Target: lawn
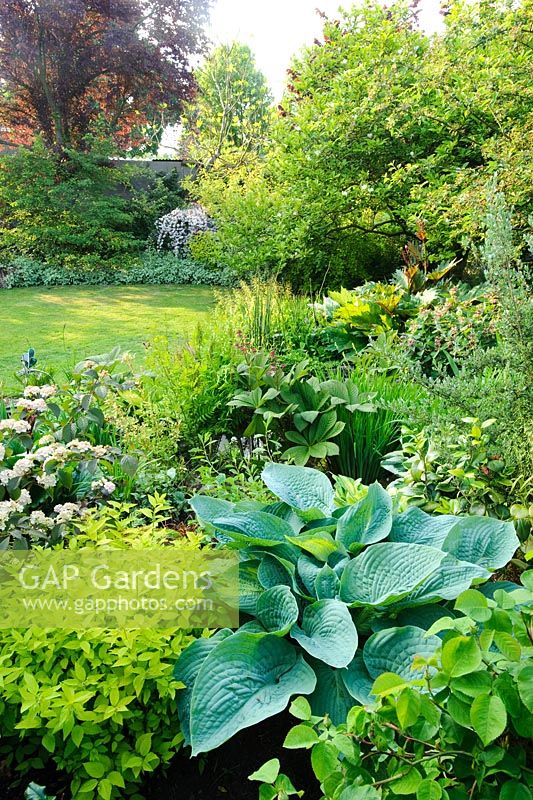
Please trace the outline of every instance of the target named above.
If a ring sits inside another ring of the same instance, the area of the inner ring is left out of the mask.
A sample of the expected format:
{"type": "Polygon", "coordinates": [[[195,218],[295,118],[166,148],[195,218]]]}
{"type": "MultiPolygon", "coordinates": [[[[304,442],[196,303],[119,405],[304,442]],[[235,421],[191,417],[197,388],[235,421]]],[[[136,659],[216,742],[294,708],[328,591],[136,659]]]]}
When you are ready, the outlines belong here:
{"type": "Polygon", "coordinates": [[[14,373],[19,369],[21,355],[30,347],[34,347],[40,365],[59,371],[67,369],[86,356],[107,352],[117,345],[142,357],[145,342],[158,335],[182,339],[195,328],[197,323],[207,318],[216,297],[212,288],[192,286],[144,286],[91,287],[64,287],[0,290],[0,382],[12,386],[14,373]]]}

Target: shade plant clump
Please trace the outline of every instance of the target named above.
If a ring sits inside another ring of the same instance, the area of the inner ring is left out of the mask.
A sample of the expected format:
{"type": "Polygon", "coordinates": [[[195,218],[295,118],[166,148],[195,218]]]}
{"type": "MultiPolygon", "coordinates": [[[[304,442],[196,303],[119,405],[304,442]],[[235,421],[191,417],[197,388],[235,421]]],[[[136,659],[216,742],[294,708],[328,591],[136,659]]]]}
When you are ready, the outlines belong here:
{"type": "Polygon", "coordinates": [[[355,701],[365,702],[374,680],[384,673],[393,671],[407,680],[424,675],[414,662],[415,655],[431,658],[441,645],[440,637],[426,632],[436,620],[449,614],[442,606],[475,584],[482,584],[511,558],[519,543],[512,524],[487,518],[443,516],[433,518],[416,508],[395,516],[389,495],[377,484],[371,485],[365,498],[352,506],[335,507],[333,487],[325,474],[306,467],[272,464],[266,467],[262,478],[279,501],[257,508],[197,495],[190,501],[199,520],[223,546],[239,550],[241,562],[240,610],[247,619],[235,634],[226,629],[187,648],[178,660],[174,674],[186,687],[178,697],[181,726],[194,755],[214,749],[242,729],[283,711],[293,694],[307,694],[314,714],[328,715],[334,723],[342,723],[355,701]]]}

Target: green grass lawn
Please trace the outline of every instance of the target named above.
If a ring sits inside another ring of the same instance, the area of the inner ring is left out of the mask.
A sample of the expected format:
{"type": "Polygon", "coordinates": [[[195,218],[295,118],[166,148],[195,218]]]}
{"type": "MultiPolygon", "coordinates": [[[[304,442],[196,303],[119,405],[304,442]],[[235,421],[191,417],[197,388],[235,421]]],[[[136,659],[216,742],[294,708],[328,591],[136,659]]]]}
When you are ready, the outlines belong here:
{"type": "Polygon", "coordinates": [[[159,335],[182,339],[194,330],[197,323],[206,319],[214,303],[215,295],[211,288],[192,286],[144,286],[138,286],[25,288],[0,291],[0,382],[9,387],[14,384],[14,374],[20,367],[20,356],[30,347],[34,348],[41,367],[51,367],[59,378],[61,372],[88,356],[107,352],[117,345],[138,355],[137,362],[142,363],[143,343],[159,335]]]}

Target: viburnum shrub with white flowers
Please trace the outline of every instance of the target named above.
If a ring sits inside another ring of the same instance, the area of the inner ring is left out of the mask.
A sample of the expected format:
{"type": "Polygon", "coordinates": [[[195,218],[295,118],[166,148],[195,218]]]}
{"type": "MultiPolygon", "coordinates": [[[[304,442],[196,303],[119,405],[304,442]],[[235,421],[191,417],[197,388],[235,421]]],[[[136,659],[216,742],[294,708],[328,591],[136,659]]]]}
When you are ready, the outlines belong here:
{"type": "Polygon", "coordinates": [[[177,208],[157,220],[155,224],[157,232],[157,245],[158,249],[169,247],[177,257],[186,257],[189,253],[189,244],[195,234],[213,229],[213,223],[201,206],[195,204],[185,208],[177,208]]]}
{"type": "Polygon", "coordinates": [[[110,362],[87,361],[80,365],[81,370],[67,387],[60,389],[54,385],[26,386],[23,395],[9,402],[0,421],[0,548],[25,548],[34,543],[42,545],[53,544],[61,540],[69,527],[73,529],[89,508],[113,495],[116,487],[109,475],[114,463],[119,459],[125,474],[131,474],[135,467],[134,458],[122,456],[117,447],[103,441],[106,437],[104,415],[98,403],[105,395],[110,386],[119,385],[110,362]]]}

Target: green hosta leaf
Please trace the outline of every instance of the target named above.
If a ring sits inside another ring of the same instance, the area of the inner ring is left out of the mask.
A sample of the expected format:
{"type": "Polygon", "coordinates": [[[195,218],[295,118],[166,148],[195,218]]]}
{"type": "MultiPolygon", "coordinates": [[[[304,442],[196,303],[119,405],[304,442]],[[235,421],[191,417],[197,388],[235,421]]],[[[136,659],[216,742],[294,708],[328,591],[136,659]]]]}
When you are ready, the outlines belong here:
{"type": "Polygon", "coordinates": [[[438,568],[445,556],[442,551],[427,546],[388,542],[374,545],[352,560],[345,568],[341,580],[340,596],[343,601],[356,605],[386,605],[402,598],[413,590],[438,568]]]}
{"type": "Polygon", "coordinates": [[[219,644],[204,661],[196,680],[193,692],[190,717],[191,723],[190,737],[193,755],[214,749],[230,738],[236,733],[284,710],[292,694],[310,694],[316,687],[316,678],[314,672],[305,662],[293,646],[282,638],[268,634],[262,637],[255,634],[238,632],[219,644]]]}
{"type": "Polygon", "coordinates": [[[291,562],[278,558],[271,554],[264,553],[261,558],[257,571],[257,577],[259,582],[265,589],[269,589],[275,586],[282,585],[292,586],[295,569],[291,562]]]}
{"type": "Polygon", "coordinates": [[[477,670],[481,663],[482,659],[482,654],[479,645],[474,637],[461,636],[457,636],[444,643],[442,650],[442,668],[449,676],[454,677],[468,674],[477,670]]]}
{"type": "Polygon", "coordinates": [[[340,581],[336,572],[326,563],[319,571],[316,576],[315,585],[315,592],[318,600],[335,598],[338,592],[340,581]]]}
{"type": "Polygon", "coordinates": [[[264,592],[264,588],[258,580],[257,574],[260,563],[259,561],[253,560],[239,564],[239,606],[241,611],[251,614],[255,614],[256,605],[259,599],[264,592]]]}
{"type": "Polygon", "coordinates": [[[327,561],[330,556],[337,551],[337,544],[333,539],[329,533],[325,532],[311,533],[301,533],[296,536],[287,537],[287,541],[301,549],[309,553],[318,560],[323,562],[327,561]]]}
{"type": "Polygon", "coordinates": [[[268,488],[278,497],[292,507],[301,512],[311,512],[317,510],[328,516],[333,507],[334,489],[325,474],[311,468],[272,463],[266,466],[262,474],[263,479],[268,488]]]}
{"type": "Polygon", "coordinates": [[[394,518],[389,539],[394,542],[402,542],[414,544],[423,544],[441,549],[444,542],[450,530],[458,522],[458,517],[450,515],[443,515],[433,516],[416,507],[412,507],[394,518]]]}
{"type": "Polygon", "coordinates": [[[399,604],[403,607],[410,607],[420,605],[442,599],[448,600],[453,599],[469,588],[474,580],[487,580],[491,575],[485,568],[478,565],[460,561],[452,555],[445,555],[437,570],[425,580],[412,592],[407,595],[399,604]]]}
{"type": "Polygon", "coordinates": [[[372,693],[373,684],[374,682],[367,669],[362,655],[357,655],[347,668],[341,671],[342,678],[348,692],[353,698],[363,705],[370,705],[375,702],[375,698],[372,693]]]}
{"type": "Polygon", "coordinates": [[[297,621],[299,612],[296,600],[289,587],[285,586],[275,586],[264,592],[258,600],[255,613],[259,621],[266,630],[277,635],[284,635],[290,631],[292,627],[297,621]]]}
{"type": "Polygon", "coordinates": [[[308,749],[318,742],[318,736],[314,729],[308,725],[300,724],[292,728],[288,733],[284,741],[283,746],[288,749],[299,749],[303,748],[308,749]]]}
{"type": "Polygon", "coordinates": [[[305,588],[311,597],[316,596],[315,587],[316,578],[323,566],[322,563],[310,555],[303,553],[299,558],[297,564],[297,571],[302,581],[305,588]]]}
{"type": "Polygon", "coordinates": [[[289,523],[277,516],[259,511],[254,512],[236,513],[213,519],[212,524],[215,528],[229,534],[230,538],[239,543],[246,545],[267,545],[272,546],[286,542],[286,538],[294,533],[289,523]]]}
{"type": "Polygon", "coordinates": [[[364,661],[370,675],[374,679],[384,672],[393,672],[409,681],[425,678],[425,669],[413,668],[414,657],[420,656],[427,659],[431,658],[441,646],[441,640],[436,636],[427,634],[422,629],[411,626],[400,628],[393,628],[373,634],[366,642],[363,652],[364,661]]]}
{"type": "Polygon", "coordinates": [[[517,675],[517,685],[519,694],[522,701],[530,713],[533,713],[533,666],[524,666],[517,675]]]}
{"type": "Polygon", "coordinates": [[[512,523],[502,521],[489,517],[466,517],[459,520],[450,531],[442,546],[444,550],[456,556],[460,560],[478,564],[492,570],[504,567],[511,559],[519,546],[519,541],[512,523]]]}
{"type": "Polygon", "coordinates": [[[331,666],[339,668],[346,667],[354,658],[358,643],[358,635],[349,611],[345,604],[335,599],[324,599],[316,602],[306,607],[303,614],[302,627],[294,626],[290,635],[309,653],[316,658],[331,666]]]}
{"type": "Polygon", "coordinates": [[[279,759],[275,758],[268,761],[264,764],[258,770],[251,774],[248,778],[250,780],[262,782],[269,784],[273,783],[278,776],[280,768],[280,763],[279,759]]]}
{"type": "Polygon", "coordinates": [[[392,501],[390,495],[376,482],[370,486],[366,497],[355,505],[350,507],[339,519],[337,527],[336,538],[347,549],[353,552],[358,551],[363,545],[372,544],[387,538],[392,526],[392,501]]]}
{"type": "Polygon", "coordinates": [[[322,662],[313,660],[313,667],[317,680],[316,688],[309,698],[313,714],[322,717],[328,714],[335,726],[345,723],[348,712],[354,706],[354,699],[347,689],[341,675],[346,671],[329,667],[322,662]]]}
{"type": "Polygon", "coordinates": [[[235,505],[227,501],[206,496],[200,495],[196,495],[189,500],[189,503],[196,515],[199,521],[203,524],[212,524],[213,520],[219,517],[232,513],[235,505]]]}
{"type": "Polygon", "coordinates": [[[504,703],[498,696],[492,696],[488,694],[482,694],[475,698],[472,704],[470,712],[470,718],[472,726],[485,746],[489,744],[504,732],[507,722],[507,714],[504,703]]]}
{"type": "Polygon", "coordinates": [[[222,629],[209,638],[201,638],[194,641],[181,653],[173,671],[174,678],[184,684],[184,688],[177,693],[177,706],[181,729],[186,742],[190,744],[190,708],[194,684],[201,667],[208,656],[222,641],[232,635],[232,631],[228,629],[222,629]]]}

